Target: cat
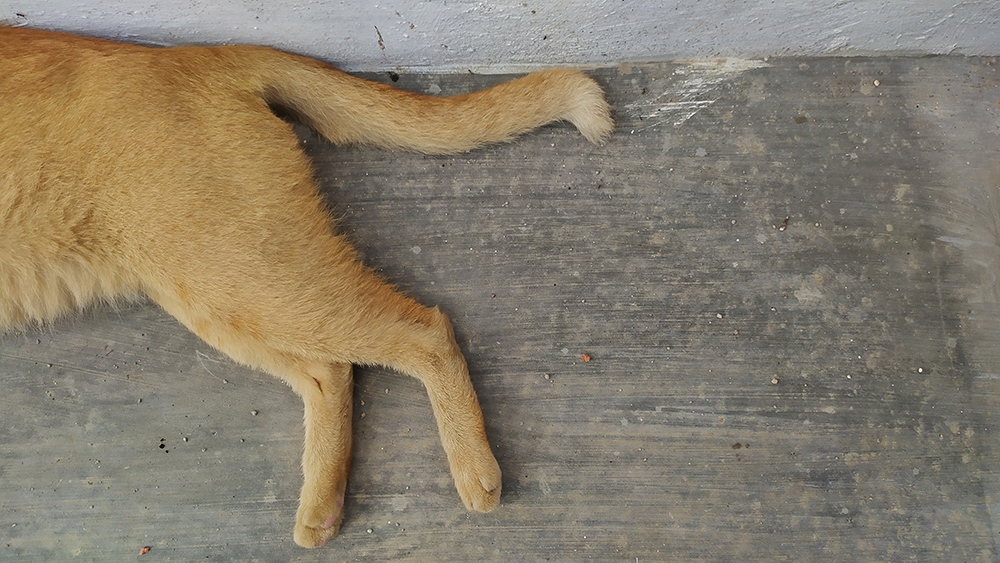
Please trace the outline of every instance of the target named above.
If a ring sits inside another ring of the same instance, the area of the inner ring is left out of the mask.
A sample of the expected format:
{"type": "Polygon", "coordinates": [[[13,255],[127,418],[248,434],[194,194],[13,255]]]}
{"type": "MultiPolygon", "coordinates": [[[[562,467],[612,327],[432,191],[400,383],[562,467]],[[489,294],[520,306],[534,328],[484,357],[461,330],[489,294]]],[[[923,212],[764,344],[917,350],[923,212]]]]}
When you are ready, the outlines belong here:
{"type": "Polygon", "coordinates": [[[601,86],[580,72],[564,69],[537,72],[483,91],[447,98],[421,96],[353,77],[319,61],[263,47],[243,46],[153,48],[31,29],[0,28],[0,329],[23,331],[90,304],[146,295],[203,340],[238,362],[277,375],[303,397],[305,425],[304,478],[294,529],[294,542],[305,547],[321,546],[339,530],[351,456],[352,364],[384,366],[418,378],[427,390],[458,493],[468,510],[488,512],[499,504],[501,472],[487,440],[481,410],[449,320],[438,309],[425,307],[394,289],[362,263],[334,225],[292,126],[274,114],[276,109],[311,127],[334,144],[357,144],[437,154],[454,153],[505,140],[553,121],[568,120],[590,141],[600,144],[614,126],[601,86]]]}

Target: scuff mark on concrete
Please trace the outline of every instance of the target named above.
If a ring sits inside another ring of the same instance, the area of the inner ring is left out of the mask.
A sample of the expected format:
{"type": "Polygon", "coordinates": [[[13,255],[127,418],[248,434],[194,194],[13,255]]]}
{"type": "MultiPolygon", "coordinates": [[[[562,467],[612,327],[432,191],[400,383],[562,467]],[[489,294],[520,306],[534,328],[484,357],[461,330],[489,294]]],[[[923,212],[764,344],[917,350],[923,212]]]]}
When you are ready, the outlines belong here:
{"type": "Polygon", "coordinates": [[[678,77],[678,81],[672,81],[664,91],[650,100],[626,105],[626,109],[645,123],[637,131],[654,127],[669,122],[675,127],[679,127],[703,109],[712,106],[719,98],[713,94],[723,82],[749,70],[770,66],[765,61],[757,60],[731,58],[717,60],[693,62],[677,68],[673,74],[678,77]]]}

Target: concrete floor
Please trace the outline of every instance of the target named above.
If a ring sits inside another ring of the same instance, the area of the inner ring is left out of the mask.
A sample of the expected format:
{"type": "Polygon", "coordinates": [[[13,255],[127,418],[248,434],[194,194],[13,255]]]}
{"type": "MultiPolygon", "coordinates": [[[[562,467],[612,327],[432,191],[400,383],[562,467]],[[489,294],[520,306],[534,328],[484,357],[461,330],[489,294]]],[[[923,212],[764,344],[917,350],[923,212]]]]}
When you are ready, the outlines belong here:
{"type": "MultiPolygon", "coordinates": [[[[300,129],[330,202],[367,262],[426,304],[437,304],[450,315],[467,356],[505,479],[502,506],[491,515],[467,514],[455,492],[426,397],[417,381],[383,370],[356,371],[354,464],[341,536],[316,551],[302,550],[290,541],[300,477],[301,403],[279,380],[232,364],[150,303],[98,308],[38,331],[0,337],[0,560],[129,561],[150,545],[149,560],[208,561],[997,561],[1000,557],[1000,450],[998,446],[1000,307],[1000,92],[995,59],[937,58],[822,59],[628,65],[593,72],[609,91],[619,129],[605,147],[590,146],[567,125],[550,126],[512,143],[451,158],[332,148],[300,129]]],[[[398,87],[449,94],[493,84],[500,77],[402,75],[398,87]]]]}

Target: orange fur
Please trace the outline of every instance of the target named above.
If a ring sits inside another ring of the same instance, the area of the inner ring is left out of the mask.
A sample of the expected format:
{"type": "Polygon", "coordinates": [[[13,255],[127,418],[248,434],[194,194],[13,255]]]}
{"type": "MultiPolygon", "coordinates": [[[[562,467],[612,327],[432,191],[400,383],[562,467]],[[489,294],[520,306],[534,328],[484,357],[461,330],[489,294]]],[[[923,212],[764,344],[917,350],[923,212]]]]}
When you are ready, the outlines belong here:
{"type": "Polygon", "coordinates": [[[201,338],[237,361],[278,375],[303,397],[305,408],[304,480],[294,534],[296,543],[310,547],[323,544],[339,527],[350,460],[352,364],[385,365],[420,379],[427,389],[458,491],[469,510],[490,511],[499,503],[500,471],[486,438],[481,411],[447,317],[395,291],[356,259],[354,251],[334,230],[296,136],[269,108],[279,105],[335,143],[356,143],[434,153],[452,153],[503,140],[556,120],[571,120],[590,141],[599,142],[613,127],[600,87],[582,74],[568,70],[540,72],[479,92],[448,98],[424,97],[352,77],[317,61],[261,47],[192,47],[157,49],[40,31],[0,28],[0,289],[0,329],[49,322],[65,312],[99,301],[145,293],[201,338]]]}

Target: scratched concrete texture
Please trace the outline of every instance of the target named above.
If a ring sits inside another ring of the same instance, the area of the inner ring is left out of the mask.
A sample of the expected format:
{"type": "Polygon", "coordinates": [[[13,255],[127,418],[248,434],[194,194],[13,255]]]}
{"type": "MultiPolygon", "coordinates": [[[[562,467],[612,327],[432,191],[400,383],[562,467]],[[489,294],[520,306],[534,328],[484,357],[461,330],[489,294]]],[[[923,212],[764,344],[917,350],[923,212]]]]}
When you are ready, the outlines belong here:
{"type": "MultiPolygon", "coordinates": [[[[319,550],[303,550],[290,540],[300,480],[301,403],[279,380],[236,365],[191,335],[150,302],[98,307],[34,331],[0,336],[0,559],[12,561],[330,561],[997,561],[1000,556],[997,419],[1000,403],[998,258],[1000,250],[1000,92],[995,58],[786,59],[628,65],[594,71],[614,106],[618,130],[603,147],[589,145],[567,125],[552,125],[508,144],[448,158],[331,147],[304,128],[298,129],[334,215],[369,265],[424,302],[448,312],[469,363],[504,479],[502,505],[490,515],[466,513],[454,489],[427,399],[419,383],[383,369],[356,370],[354,462],[341,535],[319,550]]],[[[373,75],[417,92],[458,93],[496,83],[496,75],[373,75]]]]}

